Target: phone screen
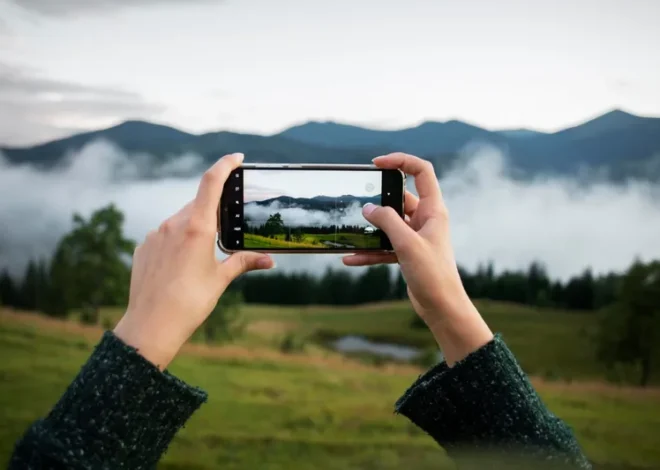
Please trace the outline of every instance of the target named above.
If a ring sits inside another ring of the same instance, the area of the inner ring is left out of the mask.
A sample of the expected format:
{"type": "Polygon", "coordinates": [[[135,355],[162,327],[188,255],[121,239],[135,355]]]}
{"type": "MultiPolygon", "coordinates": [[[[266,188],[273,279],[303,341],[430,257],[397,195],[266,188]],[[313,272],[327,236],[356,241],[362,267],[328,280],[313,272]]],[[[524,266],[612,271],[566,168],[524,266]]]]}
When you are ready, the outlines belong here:
{"type": "Polygon", "coordinates": [[[389,250],[392,246],[383,232],[369,223],[362,215],[362,207],[368,203],[392,206],[401,215],[403,183],[402,174],[395,170],[363,169],[358,170],[312,169],[239,168],[231,174],[223,193],[221,227],[222,245],[229,250],[292,251],[342,251],[389,250]]]}

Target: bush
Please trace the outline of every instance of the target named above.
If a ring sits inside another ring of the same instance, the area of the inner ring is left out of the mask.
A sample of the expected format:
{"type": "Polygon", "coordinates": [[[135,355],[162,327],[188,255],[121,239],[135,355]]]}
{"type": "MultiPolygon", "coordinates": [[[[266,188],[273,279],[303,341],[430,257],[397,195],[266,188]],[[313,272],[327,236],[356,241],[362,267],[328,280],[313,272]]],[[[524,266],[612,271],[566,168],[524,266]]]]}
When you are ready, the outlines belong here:
{"type": "Polygon", "coordinates": [[[102,319],[102,326],[104,330],[109,330],[113,329],[114,325],[114,323],[111,318],[106,317],[102,319]]]}
{"type": "Polygon", "coordinates": [[[98,322],[98,312],[91,308],[83,308],[80,314],[80,322],[85,325],[96,325],[98,322]]]}
{"type": "Polygon", "coordinates": [[[296,353],[304,351],[305,347],[306,339],[292,332],[288,332],[281,341],[279,345],[279,350],[286,354],[296,353]]]}
{"type": "Polygon", "coordinates": [[[422,350],[418,356],[414,358],[413,363],[426,368],[434,366],[440,362],[439,351],[436,347],[430,347],[422,350]]]}
{"type": "Polygon", "coordinates": [[[245,319],[241,317],[241,306],[243,302],[242,293],[229,290],[224,293],[203,325],[205,340],[207,344],[227,342],[233,341],[242,335],[246,327],[246,323],[245,319]]]}
{"type": "Polygon", "coordinates": [[[427,326],[423,320],[416,314],[415,313],[413,317],[410,321],[410,327],[417,329],[425,329],[428,327],[427,326]]]}

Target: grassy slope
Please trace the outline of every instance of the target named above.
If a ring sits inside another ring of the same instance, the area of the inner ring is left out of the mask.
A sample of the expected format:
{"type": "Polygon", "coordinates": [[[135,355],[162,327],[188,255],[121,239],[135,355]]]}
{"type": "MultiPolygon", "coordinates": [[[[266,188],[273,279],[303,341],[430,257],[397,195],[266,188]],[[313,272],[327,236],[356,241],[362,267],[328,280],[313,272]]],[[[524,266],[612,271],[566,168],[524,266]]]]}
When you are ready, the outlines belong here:
{"type": "MultiPolygon", "coordinates": [[[[277,359],[222,357],[223,349],[203,357],[194,350],[181,356],[172,367],[173,372],[190,383],[201,386],[210,393],[210,400],[176,437],[161,467],[165,469],[348,469],[431,469],[446,468],[443,452],[428,438],[402,418],[392,414],[392,405],[417,374],[400,370],[393,373],[378,368],[321,366],[305,356],[294,362],[277,359]]],[[[101,331],[54,328],[28,317],[19,321],[0,314],[0,444],[0,463],[7,460],[15,441],[31,421],[45,414],[60,395],[86,358],[101,331]]],[[[658,468],[660,464],[660,392],[621,389],[605,386],[547,384],[539,386],[542,396],[553,411],[573,426],[583,447],[591,458],[613,469],[636,468],[658,468]]]]}
{"type": "MultiPolygon", "coordinates": [[[[595,315],[540,309],[499,302],[477,301],[478,307],[494,331],[502,333],[506,341],[518,356],[524,368],[528,373],[550,377],[575,378],[603,377],[604,371],[595,361],[593,344],[590,338],[595,326],[595,315]]],[[[251,320],[278,321],[304,334],[325,338],[330,338],[348,334],[358,334],[375,340],[427,347],[435,347],[435,341],[427,329],[411,328],[411,322],[414,314],[408,302],[391,302],[372,306],[339,308],[327,307],[293,308],[265,306],[251,306],[246,309],[246,314],[251,320]]]]}
{"type": "MultiPolygon", "coordinates": [[[[505,340],[517,356],[524,370],[529,374],[550,379],[585,380],[603,380],[607,375],[605,368],[596,360],[594,337],[597,326],[596,314],[533,307],[503,302],[476,300],[476,305],[494,331],[502,334],[505,340]]],[[[378,341],[406,344],[426,348],[436,347],[435,341],[427,329],[410,327],[414,313],[408,301],[396,301],[363,306],[335,307],[313,306],[309,307],[292,307],[249,305],[245,307],[243,312],[250,325],[250,330],[257,330],[259,335],[250,335],[240,341],[251,347],[263,345],[265,336],[270,347],[291,330],[321,342],[344,335],[359,335],[378,341]]],[[[660,385],[660,356],[653,360],[652,384],[660,385]]],[[[636,380],[637,371],[620,371],[618,376],[636,380]]],[[[121,310],[109,310],[104,313],[115,322],[119,317],[121,310]]]]}

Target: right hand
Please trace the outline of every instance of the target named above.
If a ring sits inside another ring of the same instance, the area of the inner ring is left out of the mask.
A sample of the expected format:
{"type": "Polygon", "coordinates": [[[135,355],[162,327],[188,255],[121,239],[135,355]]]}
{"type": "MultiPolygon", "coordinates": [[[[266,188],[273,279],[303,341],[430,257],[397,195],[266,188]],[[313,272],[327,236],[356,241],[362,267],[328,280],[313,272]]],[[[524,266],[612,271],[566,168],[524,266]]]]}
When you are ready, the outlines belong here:
{"type": "Polygon", "coordinates": [[[345,257],[343,261],[348,266],[364,266],[385,263],[399,263],[408,287],[409,296],[415,310],[431,330],[443,351],[447,362],[450,366],[491,340],[493,336],[464,290],[459,274],[451,244],[448,213],[431,163],[414,156],[401,153],[395,153],[374,159],[375,166],[385,169],[398,169],[415,177],[415,185],[420,199],[406,191],[405,198],[406,221],[391,208],[371,205],[364,206],[363,213],[368,221],[384,231],[392,243],[395,254],[359,253],[345,257]]]}

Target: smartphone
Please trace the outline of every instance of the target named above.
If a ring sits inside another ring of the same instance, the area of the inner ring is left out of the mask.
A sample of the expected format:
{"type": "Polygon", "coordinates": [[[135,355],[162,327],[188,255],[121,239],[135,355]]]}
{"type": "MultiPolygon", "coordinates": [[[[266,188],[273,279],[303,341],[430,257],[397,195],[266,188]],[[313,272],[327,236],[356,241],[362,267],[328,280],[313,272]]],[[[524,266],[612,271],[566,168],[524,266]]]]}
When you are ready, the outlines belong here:
{"type": "Polygon", "coordinates": [[[274,253],[331,253],[392,251],[392,246],[385,233],[370,224],[362,215],[362,207],[368,203],[392,207],[403,218],[404,210],[405,174],[399,170],[383,170],[371,165],[261,164],[245,164],[232,172],[225,185],[218,210],[218,245],[223,252],[252,251],[274,253]]]}

